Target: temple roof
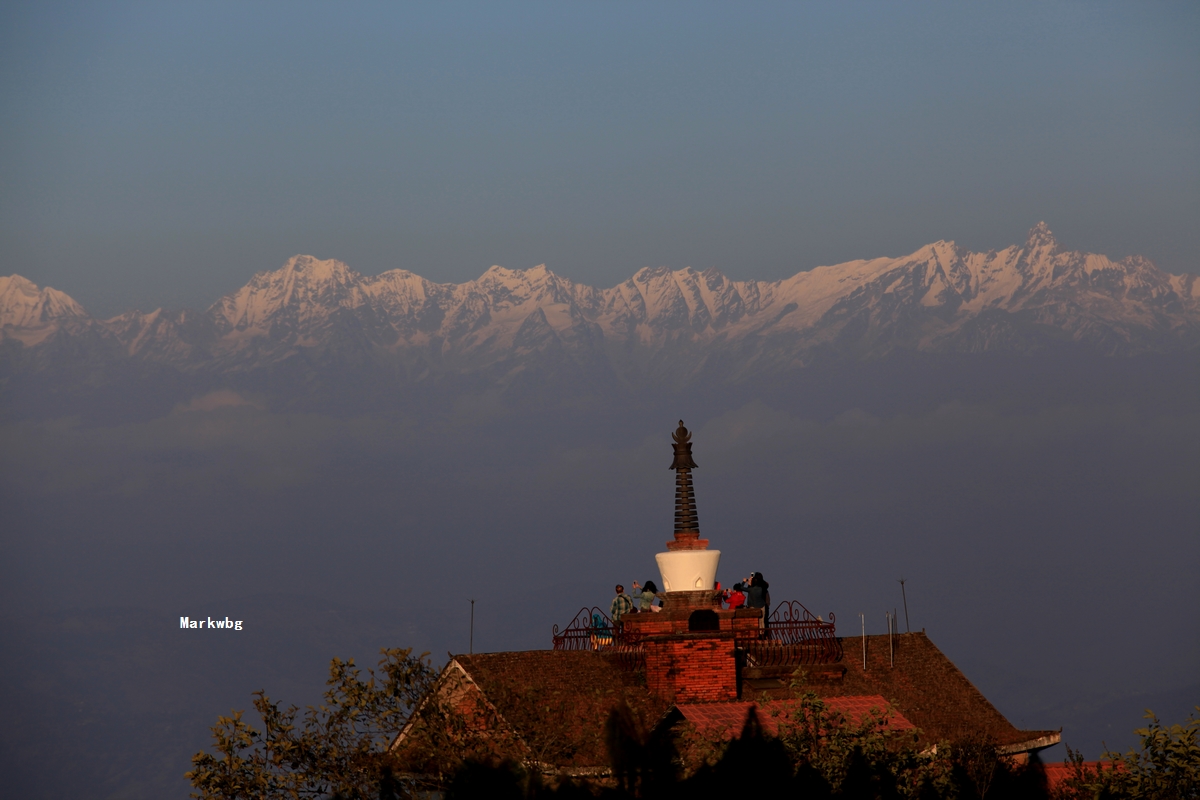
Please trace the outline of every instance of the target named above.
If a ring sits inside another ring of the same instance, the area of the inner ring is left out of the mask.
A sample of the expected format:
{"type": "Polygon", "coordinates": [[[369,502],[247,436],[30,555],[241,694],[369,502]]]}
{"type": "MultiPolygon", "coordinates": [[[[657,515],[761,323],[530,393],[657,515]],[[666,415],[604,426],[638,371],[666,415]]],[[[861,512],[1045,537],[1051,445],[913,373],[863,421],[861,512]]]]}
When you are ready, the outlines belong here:
{"type": "Polygon", "coordinates": [[[1014,727],[922,632],[895,635],[894,667],[890,665],[887,635],[867,637],[868,667],[864,673],[861,657],[861,638],[843,638],[843,658],[837,663],[801,668],[795,674],[796,686],[790,686],[792,675],[764,690],[764,681],[745,681],[742,701],[672,705],[646,690],[644,676],[624,668],[613,655],[588,651],[522,651],[454,656],[442,674],[461,673],[520,739],[526,751],[520,756],[545,764],[569,768],[601,767],[607,764],[603,730],[613,707],[626,702],[642,730],[687,719],[699,727],[724,726],[733,734],[739,733],[751,705],[758,705],[760,722],[770,732],[772,717],[787,711],[796,691],[813,692],[854,723],[873,708],[888,712],[893,730],[919,730],[922,742],[934,743],[984,735],[993,738],[1002,751],[1021,752],[1058,743],[1059,731],[1022,731],[1014,727]]]}
{"type": "Polygon", "coordinates": [[[608,758],[604,742],[605,727],[612,709],[626,702],[638,724],[648,731],[666,712],[670,704],[648,692],[637,674],[620,667],[609,655],[595,652],[538,650],[453,656],[445,671],[461,669],[489,703],[520,738],[528,750],[520,756],[552,766],[573,768],[607,766],[608,758]]]}
{"type": "MultiPolygon", "coordinates": [[[[829,680],[829,673],[821,674],[827,667],[811,667],[800,686],[822,697],[880,695],[923,732],[923,738],[934,741],[951,741],[972,735],[988,735],[1001,747],[1019,751],[1049,746],[1059,741],[1059,731],[1049,730],[1024,731],[1016,728],[996,709],[923,631],[894,635],[894,666],[890,666],[888,635],[867,636],[867,671],[862,669],[862,637],[842,638],[843,658],[836,666],[846,668],[840,679],[829,680]]],[[[768,696],[790,695],[790,689],[766,690],[768,696]]]]}

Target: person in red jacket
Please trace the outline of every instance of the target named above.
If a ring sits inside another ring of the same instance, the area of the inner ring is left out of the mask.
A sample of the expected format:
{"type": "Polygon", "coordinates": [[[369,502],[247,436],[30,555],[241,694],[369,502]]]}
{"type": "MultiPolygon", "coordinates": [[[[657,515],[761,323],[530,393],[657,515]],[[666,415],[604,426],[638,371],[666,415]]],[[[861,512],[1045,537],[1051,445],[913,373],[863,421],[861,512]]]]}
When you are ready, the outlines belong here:
{"type": "Polygon", "coordinates": [[[737,582],[728,593],[726,598],[727,602],[727,607],[731,610],[743,607],[745,600],[745,596],[743,592],[743,583],[737,582]]]}

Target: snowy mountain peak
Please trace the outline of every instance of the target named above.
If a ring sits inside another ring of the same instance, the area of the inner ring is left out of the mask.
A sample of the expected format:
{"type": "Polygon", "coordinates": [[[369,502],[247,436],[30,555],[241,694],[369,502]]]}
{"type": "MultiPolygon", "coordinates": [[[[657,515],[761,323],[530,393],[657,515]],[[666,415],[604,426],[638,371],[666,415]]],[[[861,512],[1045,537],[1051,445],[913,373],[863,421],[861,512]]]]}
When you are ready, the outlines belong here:
{"type": "Polygon", "coordinates": [[[21,275],[0,277],[0,325],[12,325],[16,327],[37,327],[71,319],[84,319],[89,316],[82,306],[66,294],[50,287],[41,288],[21,275]]]}
{"type": "Polygon", "coordinates": [[[648,283],[653,280],[659,279],[672,273],[671,269],[665,266],[653,267],[646,266],[636,272],[632,278],[633,283],[643,284],[648,283]]]}
{"type": "Polygon", "coordinates": [[[952,240],[940,240],[922,247],[906,258],[908,261],[932,261],[940,263],[947,263],[954,260],[958,255],[958,249],[956,243],[952,240]]]}
{"type": "Polygon", "coordinates": [[[364,277],[336,259],[323,260],[307,255],[295,255],[279,269],[257,274],[249,283],[233,294],[222,298],[210,308],[210,314],[215,314],[223,330],[262,330],[282,314],[304,320],[310,320],[323,315],[333,307],[360,304],[364,277]]]}
{"type": "Polygon", "coordinates": [[[361,277],[344,263],[335,259],[322,260],[309,255],[295,255],[275,274],[289,271],[313,280],[325,280],[352,276],[356,278],[361,277]]]}
{"type": "Polygon", "coordinates": [[[515,300],[526,301],[551,294],[555,295],[572,284],[554,273],[543,264],[529,269],[512,269],[494,265],[472,284],[466,284],[463,288],[468,289],[473,286],[486,292],[495,297],[504,296],[507,304],[515,300]]]}
{"type": "Polygon", "coordinates": [[[532,283],[543,283],[548,280],[555,280],[559,277],[543,264],[531,268],[523,269],[513,269],[494,264],[480,276],[476,283],[500,283],[514,285],[532,283]]]}
{"type": "Polygon", "coordinates": [[[1034,250],[1042,248],[1057,249],[1058,244],[1053,234],[1045,222],[1041,221],[1030,230],[1027,237],[1026,248],[1030,250],[1034,250]]]}
{"type": "Polygon", "coordinates": [[[332,364],[401,364],[415,376],[484,368],[517,375],[526,359],[544,359],[632,381],[657,379],[659,365],[671,362],[687,372],[709,362],[730,364],[730,378],[756,371],[792,368],[825,351],[875,357],[900,349],[971,352],[988,350],[1031,351],[1073,340],[1110,354],[1153,352],[1200,346],[1200,287],[1194,275],[1170,276],[1138,256],[1115,262],[1104,256],[1061,250],[1045,222],[1033,227],[1025,244],[987,253],[973,253],[943,239],[905,255],[822,266],[778,281],[732,281],[716,269],[646,267],[615,287],[600,289],[570,281],[541,264],[526,270],[492,266],[473,282],[436,284],[401,268],[365,277],[338,260],[296,254],[276,270],[262,272],[202,313],[127,314],[104,322],[91,320],[77,303],[54,289],[41,289],[18,275],[0,279],[0,340],[11,337],[33,347],[61,333],[91,335],[132,357],[205,371],[250,370],[297,358],[332,364]]]}
{"type": "Polygon", "coordinates": [[[26,294],[35,294],[39,291],[39,287],[31,281],[18,274],[13,274],[12,276],[0,277],[0,292],[11,290],[20,292],[26,294]]]}

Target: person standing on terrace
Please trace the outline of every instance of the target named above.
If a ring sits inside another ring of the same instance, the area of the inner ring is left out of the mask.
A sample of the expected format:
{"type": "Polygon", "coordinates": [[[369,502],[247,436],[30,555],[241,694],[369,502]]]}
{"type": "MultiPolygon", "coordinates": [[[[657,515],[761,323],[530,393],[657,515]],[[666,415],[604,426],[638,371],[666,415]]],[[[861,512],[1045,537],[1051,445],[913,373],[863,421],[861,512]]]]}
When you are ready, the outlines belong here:
{"type": "Polygon", "coordinates": [[[616,595],[613,600],[610,607],[610,617],[615,628],[620,622],[622,616],[632,611],[633,607],[633,602],[629,595],[624,594],[624,589],[623,585],[616,585],[615,589],[616,595]]]}
{"type": "Polygon", "coordinates": [[[751,577],[749,583],[749,588],[746,595],[746,605],[751,608],[758,608],[763,610],[762,626],[765,628],[768,624],[768,617],[770,613],[770,605],[769,584],[763,577],[762,572],[754,572],[751,577]]]}
{"type": "Polygon", "coordinates": [[[726,601],[730,610],[735,610],[744,606],[746,598],[743,591],[744,587],[742,582],[736,582],[726,596],[726,601]]]}
{"type": "Polygon", "coordinates": [[[661,608],[653,605],[655,601],[657,592],[657,585],[651,580],[647,580],[644,587],[640,587],[637,581],[633,581],[632,599],[637,603],[639,612],[657,611],[661,608]]]}

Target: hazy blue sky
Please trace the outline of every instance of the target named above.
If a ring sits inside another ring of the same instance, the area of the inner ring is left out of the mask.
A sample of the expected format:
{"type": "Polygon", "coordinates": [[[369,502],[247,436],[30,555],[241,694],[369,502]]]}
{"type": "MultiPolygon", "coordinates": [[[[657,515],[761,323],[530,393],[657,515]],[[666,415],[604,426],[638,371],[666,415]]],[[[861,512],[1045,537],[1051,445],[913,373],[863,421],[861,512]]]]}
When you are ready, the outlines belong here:
{"type": "Polygon", "coordinates": [[[979,250],[1006,246],[1044,218],[1067,246],[1119,256],[1140,252],[1173,273],[1200,269],[1200,7],[1193,3],[649,4],[40,3],[6,3],[0,20],[0,275],[15,272],[67,291],[99,315],[163,304],[204,306],[296,252],[340,258],[366,274],[403,266],[439,281],[471,280],[493,263],[520,268],[542,263],[573,279],[610,286],[645,265],[716,267],[736,277],[775,278],[824,263],[905,252],[942,237],[979,250]]]}

